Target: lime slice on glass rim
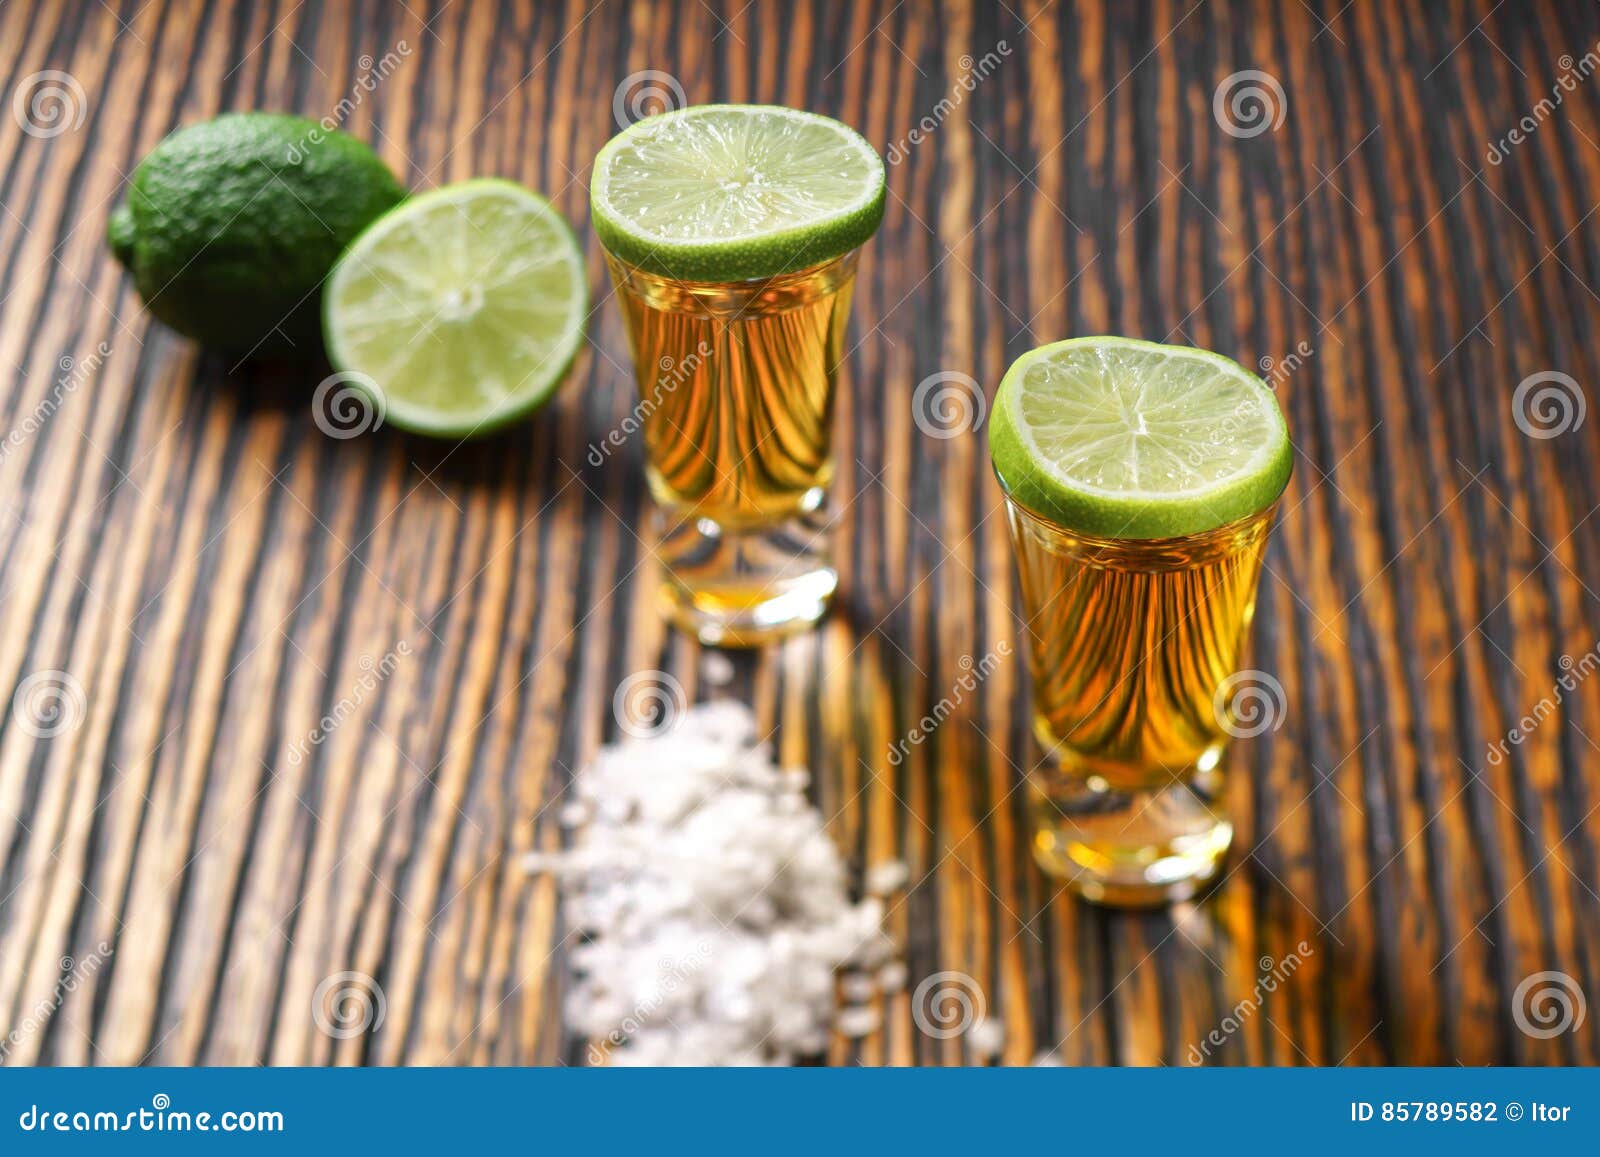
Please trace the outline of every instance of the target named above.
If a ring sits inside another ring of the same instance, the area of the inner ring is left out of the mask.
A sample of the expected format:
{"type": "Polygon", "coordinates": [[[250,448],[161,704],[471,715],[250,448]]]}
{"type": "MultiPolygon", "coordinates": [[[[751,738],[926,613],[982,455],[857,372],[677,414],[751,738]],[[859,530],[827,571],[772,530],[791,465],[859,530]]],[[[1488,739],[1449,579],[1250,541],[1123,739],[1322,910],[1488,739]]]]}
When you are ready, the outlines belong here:
{"type": "Polygon", "coordinates": [[[1015,361],[1001,381],[989,430],[992,459],[1002,485],[1015,502],[1070,530],[1098,537],[1152,539],[1202,533],[1260,512],[1278,499],[1291,474],[1293,451],[1279,401],[1263,381],[1233,361],[1206,351],[1117,337],[1085,337],[1039,347],[1015,361]]]}
{"type": "Polygon", "coordinates": [[[832,118],[779,106],[704,105],[652,116],[631,125],[600,149],[591,178],[591,211],[597,235],[611,254],[648,272],[678,280],[726,282],[765,278],[814,266],[856,248],[872,236],[882,219],[885,199],[884,161],[860,134],[832,118]]]}
{"type": "Polygon", "coordinates": [[[340,259],[326,283],[323,333],[330,361],[354,385],[373,394],[384,422],[419,434],[460,438],[487,433],[529,413],[550,397],[582,343],[588,300],[583,258],[569,226],[544,198],[510,181],[482,178],[440,188],[404,202],[367,227],[340,259]]]}

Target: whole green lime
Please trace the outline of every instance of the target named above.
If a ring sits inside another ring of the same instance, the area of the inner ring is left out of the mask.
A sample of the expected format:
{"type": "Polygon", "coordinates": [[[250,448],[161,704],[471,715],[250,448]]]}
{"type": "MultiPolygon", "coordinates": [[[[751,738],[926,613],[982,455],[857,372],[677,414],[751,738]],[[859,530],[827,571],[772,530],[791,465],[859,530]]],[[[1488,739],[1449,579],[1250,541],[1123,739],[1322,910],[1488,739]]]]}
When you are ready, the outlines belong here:
{"type": "Polygon", "coordinates": [[[175,329],[219,350],[314,353],[319,347],[322,284],[339,256],[365,226],[406,197],[404,188],[365,143],[303,117],[269,113],[239,113],[182,128],[162,141],[136,168],[127,200],[110,218],[107,237],[115,255],[130,271],[149,311],[175,329]]]}

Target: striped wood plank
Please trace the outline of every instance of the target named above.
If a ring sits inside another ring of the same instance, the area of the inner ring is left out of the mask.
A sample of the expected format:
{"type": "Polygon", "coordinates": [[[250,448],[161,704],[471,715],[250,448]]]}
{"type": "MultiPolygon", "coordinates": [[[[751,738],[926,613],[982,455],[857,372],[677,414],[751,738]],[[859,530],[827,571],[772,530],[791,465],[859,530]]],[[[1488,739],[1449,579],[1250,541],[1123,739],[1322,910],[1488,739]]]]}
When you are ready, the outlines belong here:
{"type": "MultiPolygon", "coordinates": [[[[1182,1063],[1282,955],[1307,942],[1306,964],[1215,1050],[1215,1063],[1600,1062],[1600,1017],[1544,1040],[1518,1030],[1512,994],[1529,974],[1553,969],[1599,998],[1600,684],[1584,684],[1503,761],[1486,753],[1600,637],[1599,421],[1541,441],[1513,422],[1513,390],[1532,373],[1557,370],[1594,391],[1600,122],[1594,79],[1582,80],[1499,165],[1485,153],[1600,42],[1600,14],[1582,3],[959,2],[322,0],[9,0],[0,9],[5,102],[47,68],[71,74],[83,122],[45,139],[0,116],[0,422],[18,433],[0,461],[0,689],[58,670],[84,689],[74,725],[45,740],[0,717],[0,1029],[19,1027],[7,1063],[550,1063],[582,1055],[558,1028],[568,938],[550,885],[519,873],[518,854],[560,840],[549,806],[587,755],[616,732],[610,696],[628,672],[661,668],[703,697],[698,649],[659,624],[638,446],[598,470],[583,455],[629,408],[625,345],[584,208],[588,161],[611,132],[617,82],[645,68],[675,76],[690,100],[775,100],[840,115],[886,148],[926,116],[938,124],[891,169],[888,219],[863,260],[838,421],[842,605],[817,634],[738,661],[736,683],[789,759],[817,770],[816,799],[855,866],[903,856],[918,884],[888,916],[916,981],[943,969],[969,974],[1006,1030],[1007,1062],[1055,1048],[1068,1063],[1182,1063]],[[1018,783],[1030,763],[1025,673],[1008,661],[898,768],[885,754],[979,657],[1015,640],[1012,564],[981,438],[927,439],[912,422],[911,389],[929,373],[956,370],[992,387],[1010,358],[1043,339],[1106,331],[1185,341],[1274,364],[1301,454],[1268,557],[1252,660],[1286,688],[1284,726],[1234,749],[1231,791],[1243,828],[1229,880],[1207,901],[1161,914],[1110,914],[1073,902],[1032,866],[1018,783]],[[312,372],[230,364],[151,324],[102,245],[104,221],[138,158],[175,125],[234,108],[285,108],[325,116],[404,41],[401,67],[358,102],[347,123],[416,188],[493,173],[546,190],[584,237],[598,309],[568,387],[541,418],[488,443],[438,448],[390,431],[343,442],[319,434],[307,404],[312,372]],[[387,1004],[377,1031],[336,1041],[310,1015],[317,984],[346,969],[375,977],[387,1004]],[[1250,138],[1225,133],[1212,111],[1218,84],[1245,68],[1268,72],[1284,91],[1282,125],[1250,138]],[[351,713],[321,744],[307,738],[342,699],[351,713]],[[999,66],[942,106],[986,52],[999,66]],[[394,669],[369,693],[362,682],[388,655],[394,669]],[[91,371],[62,391],[64,358],[91,371]]],[[[963,1063],[965,1044],[919,1033],[904,994],[887,1001],[882,1033],[832,1048],[840,1063],[963,1063]]]]}

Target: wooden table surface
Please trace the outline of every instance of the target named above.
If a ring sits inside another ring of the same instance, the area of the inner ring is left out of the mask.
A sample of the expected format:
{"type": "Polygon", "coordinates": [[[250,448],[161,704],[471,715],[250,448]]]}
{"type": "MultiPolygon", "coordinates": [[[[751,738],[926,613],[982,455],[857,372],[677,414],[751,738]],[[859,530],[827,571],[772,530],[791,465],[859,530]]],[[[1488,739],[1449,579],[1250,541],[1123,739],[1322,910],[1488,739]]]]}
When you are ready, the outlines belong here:
{"type": "MultiPolygon", "coordinates": [[[[665,670],[695,698],[731,693],[752,703],[786,759],[815,769],[815,799],[855,868],[904,857],[916,886],[888,914],[914,983],[941,970],[970,976],[1016,1063],[1052,1048],[1068,1063],[1182,1064],[1219,1027],[1214,1063],[1597,1063],[1600,1011],[1543,1033],[1516,994],[1600,998],[1600,678],[1585,682],[1600,633],[1600,415],[1579,421],[1598,384],[1600,14],[1593,3],[900,2],[339,0],[7,0],[0,8],[0,342],[5,440],[0,466],[0,719],[0,1033],[6,1063],[551,1063],[582,1058],[558,1024],[570,942],[551,882],[524,876],[518,858],[563,838],[553,813],[575,768],[617,732],[612,693],[630,672],[665,670]],[[943,371],[993,386],[1012,357],[1043,340],[1104,331],[1194,343],[1262,366],[1282,397],[1300,452],[1263,581],[1251,662],[1284,688],[1278,725],[1232,749],[1230,795],[1242,826],[1226,881],[1203,902],[1143,915],[1088,908],[1032,866],[1020,781],[1034,762],[1020,656],[999,666],[899,767],[886,754],[980,657],[1015,641],[1016,580],[982,433],[931,439],[913,421],[916,384],[943,371]],[[624,336],[587,217],[587,176],[627,77],[673,97],[783,102],[837,115],[898,154],[883,231],[864,253],[837,423],[841,605],[819,633],[738,660],[731,686],[707,687],[700,648],[660,624],[638,444],[594,468],[584,454],[631,406],[624,336]],[[495,173],[546,191],[580,233],[596,302],[589,340],[557,402],[535,421],[481,444],[428,445],[388,429],[341,441],[319,432],[308,399],[326,368],[237,367],[152,323],[102,243],[105,220],[138,159],[177,124],[249,107],[338,116],[416,188],[495,173]],[[382,1024],[349,1038],[320,1031],[311,1007],[320,984],[341,972],[363,973],[384,996],[382,1024]],[[1257,982],[1305,941],[1301,966],[1264,996],[1257,982]],[[1266,96],[1254,122],[1228,99],[1241,84],[1266,96]]],[[[924,1035],[904,994],[885,1003],[882,1032],[832,1048],[836,1063],[970,1063],[970,1041],[924,1035]]]]}

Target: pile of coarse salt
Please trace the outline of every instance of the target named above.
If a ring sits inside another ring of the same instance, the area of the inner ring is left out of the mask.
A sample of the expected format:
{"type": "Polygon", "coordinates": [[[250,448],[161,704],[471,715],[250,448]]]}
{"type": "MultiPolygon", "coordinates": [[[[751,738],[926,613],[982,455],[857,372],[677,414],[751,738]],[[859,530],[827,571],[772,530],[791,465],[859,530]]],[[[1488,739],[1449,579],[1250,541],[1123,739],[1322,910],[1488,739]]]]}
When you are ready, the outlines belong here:
{"type": "MultiPolygon", "coordinates": [[[[746,706],[716,701],[681,712],[665,730],[604,748],[574,781],[575,800],[563,809],[562,824],[581,829],[571,850],[527,857],[529,871],[558,873],[567,921],[587,937],[570,956],[577,980],[563,1007],[567,1027],[593,1041],[589,1062],[625,1065],[784,1065],[825,1051],[831,1029],[864,1036],[878,1026],[877,1010],[863,1003],[836,1009],[836,971],[854,969],[844,985],[848,1001],[870,999],[865,987],[893,990],[905,984],[892,942],[881,930],[884,907],[877,895],[851,903],[845,865],[805,794],[807,772],[777,768],[746,706]]],[[[905,872],[880,864],[878,883],[905,872]]]]}

